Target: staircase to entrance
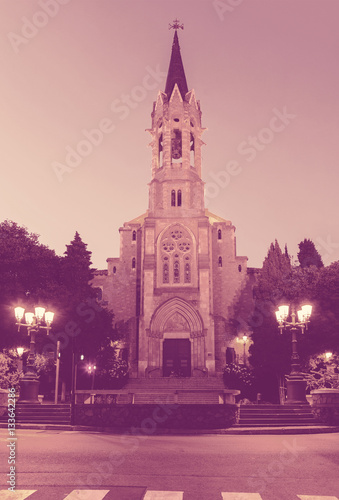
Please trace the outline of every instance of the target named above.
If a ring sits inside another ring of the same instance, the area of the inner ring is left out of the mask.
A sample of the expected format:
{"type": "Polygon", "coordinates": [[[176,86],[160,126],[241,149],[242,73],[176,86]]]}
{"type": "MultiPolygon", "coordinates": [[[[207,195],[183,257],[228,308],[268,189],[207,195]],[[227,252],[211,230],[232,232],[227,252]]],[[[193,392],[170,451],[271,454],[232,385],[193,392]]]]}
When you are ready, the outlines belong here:
{"type": "MultiPolygon", "coordinates": [[[[70,425],[70,404],[54,404],[50,403],[38,404],[31,404],[27,403],[23,404],[17,403],[15,409],[15,420],[17,424],[40,424],[63,425],[70,425]]],[[[2,422],[7,422],[7,411],[1,418],[2,422]]]]}
{"type": "Polygon", "coordinates": [[[307,403],[303,405],[241,405],[239,422],[233,427],[270,427],[303,426],[313,426],[318,425],[313,415],[311,408],[307,403]]]}

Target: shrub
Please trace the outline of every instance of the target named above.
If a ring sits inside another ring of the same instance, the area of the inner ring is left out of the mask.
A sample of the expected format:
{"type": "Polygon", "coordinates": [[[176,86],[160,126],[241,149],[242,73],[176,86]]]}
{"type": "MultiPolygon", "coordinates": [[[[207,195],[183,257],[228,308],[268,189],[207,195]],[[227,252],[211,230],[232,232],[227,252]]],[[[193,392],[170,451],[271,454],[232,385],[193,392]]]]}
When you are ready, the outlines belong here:
{"type": "Polygon", "coordinates": [[[239,365],[233,363],[225,366],[223,372],[223,376],[225,387],[229,389],[237,389],[241,391],[241,397],[251,399],[253,395],[253,386],[254,378],[252,369],[245,366],[239,365]]]}

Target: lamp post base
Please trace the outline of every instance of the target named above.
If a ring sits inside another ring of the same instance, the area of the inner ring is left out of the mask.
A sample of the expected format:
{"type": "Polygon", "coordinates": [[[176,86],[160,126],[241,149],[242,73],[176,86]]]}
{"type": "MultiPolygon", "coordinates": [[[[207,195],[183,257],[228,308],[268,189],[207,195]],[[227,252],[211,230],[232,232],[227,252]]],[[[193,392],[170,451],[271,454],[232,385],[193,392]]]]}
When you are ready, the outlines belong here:
{"type": "Polygon", "coordinates": [[[286,404],[308,404],[306,397],[306,380],[300,375],[290,375],[286,380],[287,391],[287,395],[286,404]]]}
{"type": "Polygon", "coordinates": [[[20,381],[20,396],[18,402],[21,403],[26,403],[35,404],[39,403],[38,395],[39,393],[39,380],[36,378],[27,377],[27,378],[23,377],[20,381]]]}

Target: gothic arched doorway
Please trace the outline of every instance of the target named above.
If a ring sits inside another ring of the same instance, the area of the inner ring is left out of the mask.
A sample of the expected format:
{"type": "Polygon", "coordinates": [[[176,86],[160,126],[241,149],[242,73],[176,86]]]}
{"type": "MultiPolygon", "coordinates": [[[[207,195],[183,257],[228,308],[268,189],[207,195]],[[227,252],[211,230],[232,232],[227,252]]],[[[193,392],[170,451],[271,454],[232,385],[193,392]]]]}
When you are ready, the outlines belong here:
{"type": "Polygon", "coordinates": [[[205,368],[205,356],[204,331],[201,318],[197,310],[188,302],[176,296],[162,304],[155,312],[152,318],[148,334],[149,338],[148,349],[148,363],[149,371],[154,371],[159,370],[159,376],[168,377],[172,375],[189,377],[193,374],[195,369],[201,370],[205,368]]]}

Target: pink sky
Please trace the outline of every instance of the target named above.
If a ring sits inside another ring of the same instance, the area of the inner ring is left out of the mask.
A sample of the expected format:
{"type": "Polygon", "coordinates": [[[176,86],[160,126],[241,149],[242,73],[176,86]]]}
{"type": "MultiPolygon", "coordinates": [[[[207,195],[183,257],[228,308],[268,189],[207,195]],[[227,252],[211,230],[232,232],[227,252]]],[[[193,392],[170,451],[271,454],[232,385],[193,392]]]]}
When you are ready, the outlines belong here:
{"type": "Polygon", "coordinates": [[[88,245],[95,267],[106,268],[106,258],[119,256],[119,226],[147,210],[151,154],[149,143],[150,114],[158,89],[164,89],[173,34],[167,26],[176,16],[186,25],[178,35],[189,89],[194,88],[201,103],[203,125],[209,129],[204,135],[203,174],[209,195],[208,207],[212,212],[232,221],[237,228],[237,253],[249,257],[249,266],[261,266],[270,244],[276,237],[282,246],[287,242],[290,253],[296,256],[298,242],[310,237],[319,248],[325,264],[339,259],[338,191],[339,53],[339,2],[335,0],[219,0],[219,14],[214,1],[68,0],[0,0],[0,17],[2,77],[0,81],[2,132],[0,138],[1,183],[0,202],[0,221],[8,218],[39,234],[41,241],[62,254],[77,230],[88,245]],[[54,162],[65,163],[66,147],[75,148],[85,138],[83,131],[97,128],[104,118],[108,130],[77,167],[57,178],[52,166],[54,162]],[[120,110],[122,96],[130,96],[130,107],[120,110]],[[227,185],[225,181],[231,161],[234,169],[227,185]],[[27,20],[41,25],[29,32],[27,20]],[[46,3],[50,5],[48,14],[41,14],[46,3]],[[158,82],[151,76],[158,69],[158,82]],[[282,121],[273,117],[286,113],[282,121]],[[249,151],[249,141],[257,145],[249,151]]]}

